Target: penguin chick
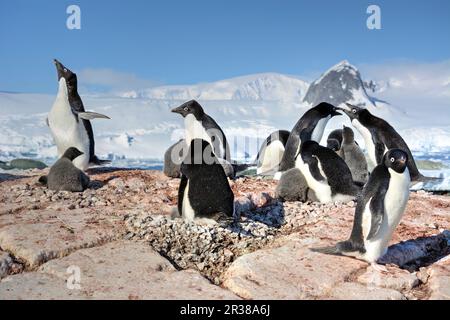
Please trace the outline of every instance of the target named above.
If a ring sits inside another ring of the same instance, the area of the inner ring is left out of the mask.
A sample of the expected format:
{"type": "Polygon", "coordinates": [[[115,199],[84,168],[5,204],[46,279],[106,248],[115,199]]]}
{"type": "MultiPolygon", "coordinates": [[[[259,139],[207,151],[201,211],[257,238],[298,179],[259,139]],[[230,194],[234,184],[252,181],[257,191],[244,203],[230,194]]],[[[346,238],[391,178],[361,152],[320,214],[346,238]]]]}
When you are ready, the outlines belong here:
{"type": "MultiPolygon", "coordinates": [[[[73,160],[82,155],[84,153],[74,147],[71,147],[66,150],[61,158],[51,167],[48,175],[46,178],[48,188],[52,190],[61,191],[82,192],[89,186],[90,180],[88,176],[83,171],[79,169],[73,164],[73,160]]],[[[45,178],[41,177],[40,180],[45,181],[45,178]]]]}

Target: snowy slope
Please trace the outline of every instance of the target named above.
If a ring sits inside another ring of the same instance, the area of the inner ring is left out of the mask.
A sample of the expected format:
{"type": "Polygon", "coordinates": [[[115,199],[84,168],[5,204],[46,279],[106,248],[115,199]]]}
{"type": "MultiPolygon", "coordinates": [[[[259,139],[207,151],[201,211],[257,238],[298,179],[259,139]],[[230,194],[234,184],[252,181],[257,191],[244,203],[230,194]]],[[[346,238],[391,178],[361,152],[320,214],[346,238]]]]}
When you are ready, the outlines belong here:
{"type": "Polygon", "coordinates": [[[274,73],[264,73],[223,80],[215,82],[184,86],[164,86],[138,91],[130,91],[119,94],[123,97],[158,99],[169,100],[188,100],[192,99],[205,100],[230,100],[271,101],[283,100],[292,101],[302,101],[308,87],[308,83],[296,77],[274,73]]]}

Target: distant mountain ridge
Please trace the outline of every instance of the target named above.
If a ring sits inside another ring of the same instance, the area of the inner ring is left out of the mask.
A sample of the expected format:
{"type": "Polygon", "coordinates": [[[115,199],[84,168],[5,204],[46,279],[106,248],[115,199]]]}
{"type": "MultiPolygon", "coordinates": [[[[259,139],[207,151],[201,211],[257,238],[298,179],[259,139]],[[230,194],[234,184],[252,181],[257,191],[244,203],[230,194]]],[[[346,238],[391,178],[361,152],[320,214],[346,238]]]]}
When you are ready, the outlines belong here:
{"type": "Polygon", "coordinates": [[[143,98],[161,100],[188,100],[192,99],[203,100],[268,101],[293,101],[311,106],[324,101],[337,105],[347,102],[362,106],[375,106],[375,99],[369,96],[367,91],[374,92],[378,89],[378,84],[372,81],[364,81],[356,67],[345,60],[332,67],[310,84],[299,77],[275,73],[263,73],[232,78],[209,83],[203,83],[192,85],[180,85],[162,86],[139,90],[133,90],[119,93],[119,97],[130,98],[143,98]]]}

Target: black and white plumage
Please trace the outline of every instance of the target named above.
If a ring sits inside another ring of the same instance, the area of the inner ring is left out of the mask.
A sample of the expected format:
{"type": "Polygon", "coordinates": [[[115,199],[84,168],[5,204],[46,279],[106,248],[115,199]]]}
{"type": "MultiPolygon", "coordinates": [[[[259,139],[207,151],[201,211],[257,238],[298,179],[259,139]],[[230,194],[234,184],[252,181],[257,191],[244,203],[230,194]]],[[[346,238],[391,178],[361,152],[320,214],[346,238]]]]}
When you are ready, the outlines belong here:
{"type": "Polygon", "coordinates": [[[187,146],[184,139],[182,139],[177,142],[167,149],[164,155],[164,164],[163,171],[166,176],[174,178],[181,178],[181,173],[180,169],[183,158],[183,154],[187,151],[187,146]]]}
{"type": "Polygon", "coordinates": [[[49,174],[40,178],[39,182],[46,184],[49,189],[59,191],[81,192],[88,188],[90,181],[89,177],[81,170],[74,166],[73,161],[84,154],[81,151],[74,147],[69,147],[64,153],[60,159],[56,161],[54,165],[50,169],[49,174]]]}
{"type": "Polygon", "coordinates": [[[401,219],[409,198],[409,194],[410,174],[407,165],[408,159],[408,155],[405,151],[398,149],[391,149],[385,154],[381,163],[373,171],[369,178],[368,182],[364,187],[362,192],[358,198],[355,213],[353,227],[349,240],[337,243],[334,247],[312,249],[315,251],[329,254],[353,256],[359,259],[364,260],[370,263],[375,263],[387,250],[388,245],[394,231],[401,219]]]}
{"type": "Polygon", "coordinates": [[[383,156],[387,150],[397,148],[405,151],[408,155],[408,168],[412,181],[421,181],[425,178],[419,171],[409,148],[404,140],[388,122],[371,114],[367,109],[347,104],[346,108],[341,108],[349,117],[353,126],[357,129],[364,139],[368,157],[369,171],[379,164],[383,162],[383,156]]]}
{"type": "Polygon", "coordinates": [[[86,170],[91,165],[101,165],[110,161],[99,160],[95,154],[95,144],[92,126],[89,120],[97,118],[105,118],[110,119],[107,116],[93,112],[86,112],[82,101],[77,91],[77,75],[67,68],[55,59],[54,62],[57,70],[59,86],[57,97],[47,118],[47,122],[57,147],[59,157],[70,147],[75,147],[84,153],[75,159],[74,165],[81,170],[86,170]]]}
{"type": "Polygon", "coordinates": [[[299,151],[301,143],[308,140],[319,142],[322,138],[324,130],[329,120],[334,116],[341,115],[334,106],[328,103],[323,102],[318,105],[308,110],[298,121],[290,133],[280,165],[279,172],[274,176],[278,180],[282,172],[295,167],[295,158],[299,151]],[[301,140],[300,135],[302,133],[305,140],[301,140]]]}
{"type": "Polygon", "coordinates": [[[296,158],[296,167],[301,171],[307,182],[309,187],[313,190],[317,199],[322,203],[327,203],[333,201],[349,201],[355,198],[360,190],[360,187],[354,183],[351,173],[344,160],[340,157],[335,152],[328,148],[321,146],[316,141],[307,141],[302,143],[299,154],[296,158]]]}
{"type": "Polygon", "coordinates": [[[279,169],[279,165],[283,156],[286,144],[290,134],[290,132],[286,130],[277,130],[269,135],[265,140],[260,148],[256,159],[257,165],[257,174],[264,174],[269,173],[273,174],[279,169]]]}
{"type": "Polygon", "coordinates": [[[205,113],[201,105],[196,100],[191,100],[172,110],[172,112],[177,113],[183,116],[185,124],[185,139],[188,147],[193,139],[202,139],[213,145],[213,150],[216,156],[231,163],[229,146],[224,132],[214,119],[205,113]]]}
{"type": "Polygon", "coordinates": [[[195,218],[215,218],[220,215],[232,218],[234,214],[234,196],[223,168],[212,150],[212,146],[207,141],[199,139],[193,139],[190,144],[188,154],[181,165],[182,176],[179,188],[178,197],[178,210],[180,215],[187,221],[191,221],[195,218]]]}

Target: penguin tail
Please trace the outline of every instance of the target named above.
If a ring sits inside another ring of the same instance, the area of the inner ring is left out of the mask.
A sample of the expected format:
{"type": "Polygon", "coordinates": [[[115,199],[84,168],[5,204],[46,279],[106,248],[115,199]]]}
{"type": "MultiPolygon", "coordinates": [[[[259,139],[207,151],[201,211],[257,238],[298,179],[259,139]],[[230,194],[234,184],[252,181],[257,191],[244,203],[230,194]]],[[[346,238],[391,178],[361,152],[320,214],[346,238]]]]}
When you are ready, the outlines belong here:
{"type": "Polygon", "coordinates": [[[91,164],[96,165],[101,165],[110,164],[111,162],[111,160],[101,160],[96,156],[94,155],[92,159],[90,161],[91,164]]]}
{"type": "Polygon", "coordinates": [[[42,184],[43,185],[47,185],[47,176],[41,176],[38,180],[38,182],[42,184]]]}

